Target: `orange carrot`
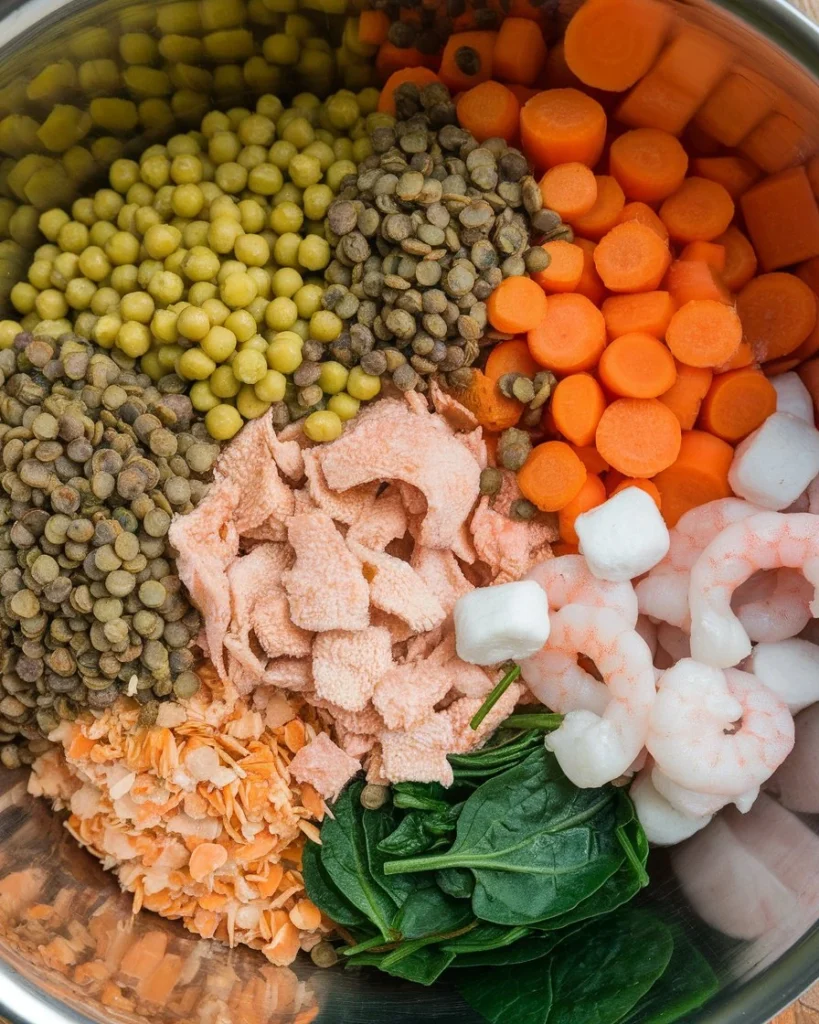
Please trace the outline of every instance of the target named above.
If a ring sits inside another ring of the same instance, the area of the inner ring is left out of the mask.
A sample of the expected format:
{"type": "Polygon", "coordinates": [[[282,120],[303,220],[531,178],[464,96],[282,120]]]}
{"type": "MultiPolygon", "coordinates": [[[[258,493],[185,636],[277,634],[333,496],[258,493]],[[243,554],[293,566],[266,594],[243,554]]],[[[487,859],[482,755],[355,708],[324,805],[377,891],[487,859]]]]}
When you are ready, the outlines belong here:
{"type": "Polygon", "coordinates": [[[685,180],[679,189],[663,202],[659,212],[672,240],[679,243],[686,243],[694,241],[710,241],[726,231],[734,216],[734,202],[725,188],[717,183],[704,178],[692,177],[685,180]]]}
{"type": "Polygon", "coordinates": [[[567,64],[575,75],[587,85],[613,92],[621,92],[629,88],[649,70],[661,49],[670,21],[670,12],[664,5],[655,3],[651,0],[592,0],[575,12],[566,30],[564,43],[567,64]]]}
{"type": "Polygon", "coordinates": [[[673,385],[676,379],[676,368],[674,359],[667,347],[653,336],[642,333],[630,333],[613,340],[602,353],[598,368],[600,380],[609,391],[621,397],[642,398],[655,398],[667,392],[673,385]]]}
{"type": "Polygon", "coordinates": [[[669,133],[656,129],[646,128],[626,132],[612,143],[609,155],[610,172],[618,181],[628,199],[649,203],[660,202],[676,192],[684,180],[688,167],[688,155],[678,139],[669,133]]]}
{"type": "Polygon", "coordinates": [[[558,557],[562,555],[579,554],[579,548],[578,544],[574,544],[566,543],[562,541],[559,541],[552,544],[551,546],[554,557],[558,557]]]}
{"type": "Polygon", "coordinates": [[[732,307],[711,299],[691,300],[677,310],[672,318],[666,333],[667,344],[676,358],[689,366],[711,368],[721,365],[733,355],[742,340],[743,326],[737,313],[732,307]]]}
{"type": "Polygon", "coordinates": [[[381,10],[363,10],[359,16],[358,35],[360,42],[372,45],[380,46],[386,39],[390,24],[387,14],[381,10]]]}
{"type": "Polygon", "coordinates": [[[450,35],[443,52],[440,69],[440,78],[453,93],[461,92],[492,78],[493,68],[493,55],[498,33],[489,31],[466,31],[450,35]]]}
{"type": "Polygon", "coordinates": [[[776,111],[771,113],[751,132],[744,138],[739,147],[741,153],[770,175],[801,163],[811,154],[814,147],[811,134],[807,129],[785,114],[776,111]]]}
{"type": "Polygon", "coordinates": [[[606,401],[601,387],[593,377],[585,373],[570,374],[559,382],[552,395],[551,408],[554,423],[559,433],[575,446],[582,447],[593,444],[597,427],[606,405],[606,401]]]}
{"type": "Polygon", "coordinates": [[[673,464],[679,453],[681,430],[677,417],[664,405],[656,399],[620,398],[607,407],[600,421],[596,436],[596,445],[601,455],[615,469],[627,476],[649,478],[673,464]]]}
{"type": "Polygon", "coordinates": [[[714,373],[708,368],[691,367],[676,360],[676,380],[670,389],[658,397],[677,417],[683,430],[692,429],[698,417],[702,402],[710,387],[714,373]]]}
{"type": "Polygon", "coordinates": [[[518,101],[521,108],[532,98],[539,94],[540,90],[538,89],[512,83],[505,83],[510,92],[515,96],[518,101]]]}
{"type": "Polygon", "coordinates": [[[662,512],[662,497],[656,485],[652,480],[641,478],[626,478],[619,483],[610,493],[614,495],[630,487],[636,487],[648,494],[655,503],[658,509],[662,512]]]}
{"type": "Polygon", "coordinates": [[[713,34],[689,25],[680,29],[671,43],[666,47],[653,67],[637,84],[619,106],[617,113],[618,119],[632,127],[658,128],[674,135],[680,134],[727,69],[732,57],[731,49],[713,34]]]}
{"type": "Polygon", "coordinates": [[[606,488],[598,476],[588,474],[578,494],[559,511],[558,518],[558,528],[561,541],[568,544],[577,545],[579,541],[575,528],[575,522],[578,516],[602,504],[607,499],[606,488]]]}
{"type": "Polygon", "coordinates": [[[527,86],[533,85],[545,62],[547,55],[547,49],[540,27],[534,24],[528,19],[507,16],[501,24],[495,46],[493,61],[494,74],[502,81],[527,86]]]}
{"type": "Polygon", "coordinates": [[[815,418],[819,419],[819,359],[813,359],[803,364],[797,371],[798,375],[809,392],[813,401],[815,418]]]}
{"type": "MultiPolygon", "coordinates": [[[[734,354],[724,363],[719,366],[714,368],[714,372],[718,374],[725,373],[733,370],[740,369],[754,365],[755,360],[753,351],[749,343],[743,340],[738,347],[734,354]]],[[[766,371],[771,364],[766,364],[766,371]]]]}
{"type": "Polygon", "coordinates": [[[758,427],[776,410],[777,394],[773,386],[760,370],[746,368],[735,370],[715,376],[701,407],[700,420],[702,428],[730,443],[737,443],[758,427]]]}
{"type": "Polygon", "coordinates": [[[671,260],[670,252],[667,245],[649,228],[636,220],[617,225],[605,235],[595,251],[595,264],[602,281],[609,290],[616,292],[642,292],[656,290],[665,274],[671,260]]]}
{"type": "Polygon", "coordinates": [[[440,81],[439,77],[432,71],[425,67],[406,67],[391,74],[383,87],[378,100],[378,110],[383,113],[387,113],[395,116],[396,111],[394,94],[399,86],[406,83],[414,84],[420,89],[429,84],[440,81]]]}
{"type": "Polygon", "coordinates": [[[473,370],[469,387],[453,392],[458,401],[474,414],[481,426],[492,432],[499,432],[517,424],[523,412],[523,404],[514,399],[506,398],[501,392],[496,383],[479,370],[473,370]]]}
{"type": "Polygon", "coordinates": [[[692,430],[683,432],[678,457],[672,465],[655,476],[654,481],[661,495],[663,516],[668,526],[673,528],[684,513],[699,505],[730,496],[732,492],[728,482],[728,473],[734,453],[730,445],[711,434],[702,431],[692,430]]]}
{"type": "Polygon", "coordinates": [[[588,370],[595,366],[606,344],[606,328],[602,313],[584,296],[576,294],[553,295],[549,300],[546,315],[539,326],[528,333],[527,339],[531,354],[540,366],[563,375],[588,370]]]}
{"type": "Polygon", "coordinates": [[[761,370],[768,379],[797,369],[801,364],[801,360],[793,356],[766,362],[761,370]]]}
{"type": "Polygon", "coordinates": [[[609,338],[613,339],[629,333],[646,333],[658,338],[663,338],[676,307],[673,299],[667,291],[654,291],[631,295],[621,295],[608,297],[601,306],[609,338]]]}
{"type": "Polygon", "coordinates": [[[751,346],[757,361],[763,362],[789,355],[804,342],[816,326],[817,314],[817,298],[808,286],[793,274],[775,272],[754,278],[737,296],[737,310],[741,320],[745,338],[751,346]]]}
{"type": "Polygon", "coordinates": [[[754,129],[773,107],[774,90],[761,76],[746,68],[737,68],[720,81],[700,108],[695,119],[695,124],[724,146],[735,147],[754,129]]]}
{"type": "Polygon", "coordinates": [[[698,241],[689,243],[680,254],[679,259],[683,261],[694,261],[707,263],[714,271],[721,274],[725,268],[726,260],[726,248],[719,243],[698,241]]]}
{"type": "Polygon", "coordinates": [[[745,158],[734,156],[720,156],[716,156],[695,158],[692,162],[691,169],[694,175],[719,183],[725,188],[734,200],[739,199],[761,176],[761,172],[758,167],[745,158]]]}
{"type": "Polygon", "coordinates": [[[533,377],[542,369],[532,357],[525,339],[516,338],[500,342],[493,347],[488,357],[485,369],[486,376],[495,383],[503,376],[509,373],[520,373],[527,377],[533,377]]]}
{"type": "Polygon", "coordinates": [[[690,158],[718,156],[723,150],[722,145],[697,125],[695,121],[690,121],[681,138],[690,158]]]}
{"type": "Polygon", "coordinates": [[[430,58],[415,48],[400,48],[393,45],[389,40],[385,40],[380,46],[376,58],[375,67],[381,79],[386,81],[394,72],[406,69],[429,66],[430,58]]]}
{"type": "Polygon", "coordinates": [[[804,167],[796,167],[767,178],[753,187],[742,196],[741,205],[748,233],[764,271],[775,270],[819,256],[819,207],[804,167]]]}
{"type": "Polygon", "coordinates": [[[704,261],[686,260],[678,260],[670,265],[664,284],[679,307],[694,299],[709,299],[731,305],[732,300],[720,277],[712,267],[704,261]]]}
{"type": "MultiPolygon", "coordinates": [[[[791,357],[801,362],[812,357],[819,351],[819,317],[817,323],[814,329],[800,346],[791,353],[791,357]]],[[[772,364],[769,362],[766,366],[766,372],[772,364]]]]}
{"type": "Polygon", "coordinates": [[[807,162],[805,167],[810,183],[815,195],[819,196],[819,156],[812,156],[807,162]]]}
{"type": "Polygon", "coordinates": [[[625,197],[619,184],[614,177],[604,175],[596,175],[597,197],[594,205],[584,214],[569,219],[575,232],[594,240],[598,241],[616,225],[625,204],[625,197]]]}
{"type": "Polygon", "coordinates": [[[557,42],[549,44],[546,60],[536,82],[542,88],[572,88],[589,91],[576,75],[571,71],[566,62],[564,41],[561,37],[557,42]]]}
{"type": "Polygon", "coordinates": [[[557,165],[548,170],[539,183],[540,190],[544,206],[553,210],[566,222],[589,212],[594,206],[598,196],[598,188],[597,181],[592,171],[584,164],[573,162],[557,165]]]}
{"type": "Polygon", "coordinates": [[[577,90],[569,88],[548,90],[537,95],[527,102],[521,111],[520,124],[522,144],[526,154],[536,167],[549,168],[562,163],[579,162],[594,167],[600,158],[605,141],[607,120],[604,109],[596,100],[577,90]]]}
{"type": "Polygon", "coordinates": [[[819,295],[819,257],[815,257],[801,264],[795,271],[798,277],[806,283],[815,294],[819,295]]]}
{"type": "Polygon", "coordinates": [[[575,289],[576,293],[583,295],[599,307],[606,297],[607,292],[597,272],[594,262],[594,253],[597,243],[591,240],[577,237],[573,243],[583,251],[584,259],[583,273],[575,289]]]}
{"type": "Polygon", "coordinates": [[[519,124],[520,106],[516,97],[506,86],[494,81],[486,81],[461,94],[456,107],[459,122],[464,129],[472,133],[480,143],[490,138],[502,138],[510,143],[517,138],[519,124]]]}
{"type": "Polygon", "coordinates": [[[757,259],[755,250],[747,238],[736,226],[731,225],[724,234],[714,240],[725,249],[725,265],[720,275],[727,288],[734,292],[740,291],[754,276],[757,270],[757,259]]]}
{"type": "Polygon", "coordinates": [[[553,512],[562,509],[577,496],[587,476],[585,466],[567,443],[560,441],[549,441],[534,447],[516,478],[522,495],[543,511],[553,512]]]}
{"type": "Polygon", "coordinates": [[[496,330],[510,334],[521,334],[537,327],[546,314],[547,300],[543,291],[534,280],[524,277],[508,277],[503,280],[488,298],[486,306],[489,321],[496,330]]]}
{"type": "Polygon", "coordinates": [[[532,279],[547,293],[573,292],[581,280],[585,261],[583,250],[572,243],[562,240],[543,243],[542,248],[549,254],[551,261],[547,268],[532,275],[532,279]]]}
{"type": "Polygon", "coordinates": [[[609,465],[602,457],[594,446],[579,446],[571,445],[572,449],[578,456],[586,468],[588,473],[598,475],[609,470],[609,465]]]}
{"type": "Polygon", "coordinates": [[[617,223],[635,220],[652,229],[663,241],[668,242],[669,238],[667,229],[654,210],[646,204],[638,202],[626,203],[619,216],[617,223]]]}

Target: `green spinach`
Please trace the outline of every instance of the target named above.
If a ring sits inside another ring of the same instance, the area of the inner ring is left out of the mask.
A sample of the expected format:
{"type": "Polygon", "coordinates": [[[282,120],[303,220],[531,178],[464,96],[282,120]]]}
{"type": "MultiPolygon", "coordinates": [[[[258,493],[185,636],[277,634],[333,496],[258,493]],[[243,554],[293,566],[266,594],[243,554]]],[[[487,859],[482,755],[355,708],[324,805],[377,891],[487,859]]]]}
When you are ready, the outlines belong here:
{"type": "Polygon", "coordinates": [[[468,901],[454,899],[445,894],[431,881],[426,887],[417,889],[409,895],[394,922],[396,930],[400,931],[404,939],[418,939],[456,931],[464,927],[475,919],[468,901]]]}
{"type": "Polygon", "coordinates": [[[369,923],[369,919],[354,906],[338,889],[323,866],[321,858],[321,846],[315,843],[306,843],[303,852],[302,869],[305,886],[308,896],[330,919],[347,928],[365,929],[369,923]]]}
{"type": "Polygon", "coordinates": [[[347,962],[352,966],[373,966],[390,975],[427,986],[433,984],[453,962],[455,954],[445,952],[435,946],[423,946],[397,962],[384,964],[390,953],[363,953],[350,958],[347,962]]]}
{"type": "Polygon", "coordinates": [[[465,803],[458,822],[456,839],[449,851],[389,862],[383,868],[388,875],[468,867],[476,877],[472,903],[476,918],[506,925],[531,923],[569,911],[601,886],[618,868],[624,856],[615,835],[617,794],[614,789],[579,790],[564,777],[553,755],[541,747],[517,767],[483,784],[465,803]]]}
{"type": "Polygon", "coordinates": [[[674,947],[671,959],[664,973],[628,1015],[622,1019],[621,1024],[671,1024],[705,1003],[718,990],[718,982],[715,974],[696,947],[676,929],[673,934],[674,947]]]}
{"type": "Polygon", "coordinates": [[[537,960],[517,966],[512,984],[508,973],[474,969],[457,973],[456,986],[466,1002],[491,1024],[547,1024],[553,1004],[553,993],[548,961],[537,960]]]}

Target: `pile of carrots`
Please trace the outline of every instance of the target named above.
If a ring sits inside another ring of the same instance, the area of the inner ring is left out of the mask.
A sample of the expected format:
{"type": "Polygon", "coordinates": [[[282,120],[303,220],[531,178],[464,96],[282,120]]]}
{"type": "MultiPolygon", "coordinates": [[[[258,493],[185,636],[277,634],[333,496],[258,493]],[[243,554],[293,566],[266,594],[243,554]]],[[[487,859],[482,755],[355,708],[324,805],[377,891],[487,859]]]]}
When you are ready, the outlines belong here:
{"type": "Polygon", "coordinates": [[[650,0],[590,0],[573,16],[562,41],[549,49],[536,25],[538,8],[518,7],[497,32],[465,31],[452,35],[439,59],[392,74],[381,98],[387,110],[401,81],[442,81],[455,93],[459,120],[480,140],[498,136],[523,149],[539,180],[543,203],[574,229],[574,241],[547,241],[550,265],[532,277],[505,279],[487,303],[490,325],[511,339],[497,343],[464,399],[490,434],[518,424],[525,409],[496,385],[505,374],[551,371],[559,380],[533,439],[538,441],[518,475],[521,492],[542,510],[558,513],[564,549],[573,551],[575,518],[625,486],[639,486],[653,497],[670,526],[689,508],[731,494],[727,477],[735,446],[776,410],[776,391],[768,378],[796,368],[819,409],[819,272],[819,157],[805,161],[811,149],[797,119],[779,110],[772,86],[740,63],[727,45],[692,26],[676,22],[668,7],[650,0]],[[464,46],[478,54],[464,75],[464,46]]]}

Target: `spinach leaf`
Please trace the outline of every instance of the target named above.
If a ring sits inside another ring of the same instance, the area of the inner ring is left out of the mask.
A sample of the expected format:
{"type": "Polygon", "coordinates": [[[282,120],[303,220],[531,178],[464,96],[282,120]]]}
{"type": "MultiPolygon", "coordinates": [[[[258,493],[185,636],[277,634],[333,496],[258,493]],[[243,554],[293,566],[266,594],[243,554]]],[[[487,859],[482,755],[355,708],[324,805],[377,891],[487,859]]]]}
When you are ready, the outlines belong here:
{"type": "Polygon", "coordinates": [[[404,782],[394,785],[392,789],[394,807],[404,809],[414,809],[428,811],[446,811],[450,805],[450,801],[446,799],[448,791],[438,783],[426,783],[404,782]]]}
{"type": "Polygon", "coordinates": [[[478,922],[477,926],[467,934],[442,943],[442,948],[461,954],[474,953],[499,949],[507,947],[531,934],[529,929],[525,926],[505,927],[484,922],[478,922]]]}
{"type": "Polygon", "coordinates": [[[553,755],[542,746],[517,767],[483,784],[465,803],[458,822],[456,840],[449,851],[385,863],[386,874],[438,870],[452,867],[469,868],[475,875],[475,889],[471,900],[477,918],[504,925],[529,924],[570,910],[598,888],[616,871],[624,856],[616,838],[616,792],[611,789],[578,789],[565,778],[553,755]]]}
{"type": "Polygon", "coordinates": [[[596,920],[571,935],[558,946],[549,964],[553,1001],[547,1024],[615,1024],[634,1007],[663,973],[670,962],[674,944],[671,932],[658,918],[645,911],[627,909],[596,920]]]}
{"type": "MultiPolygon", "coordinates": [[[[468,943],[474,933],[469,933],[461,938],[442,944],[442,948],[451,951],[457,949],[457,955],[453,967],[460,968],[483,966],[511,966],[530,962],[548,956],[564,938],[563,933],[553,933],[546,935],[529,935],[496,947],[470,952],[468,943]],[[464,943],[459,948],[458,943],[464,943]]],[[[520,933],[524,929],[508,929],[509,937],[520,933]]]]}
{"type": "Polygon", "coordinates": [[[423,822],[423,812],[410,812],[402,820],[395,830],[378,843],[378,849],[383,853],[389,856],[396,857],[409,856],[430,851],[440,840],[426,832],[423,822]]]}
{"type": "Polygon", "coordinates": [[[390,925],[396,910],[396,901],[374,880],[368,855],[368,846],[362,819],[364,812],[359,801],[363,783],[353,782],[333,805],[333,817],[326,820],[322,826],[321,862],[335,887],[360,911],[369,919],[387,940],[397,938],[390,925]]]}
{"type": "Polygon", "coordinates": [[[425,888],[421,888],[409,895],[394,922],[395,927],[405,939],[416,939],[453,932],[469,924],[474,918],[470,904],[466,901],[452,899],[433,884],[425,888]]]}
{"type": "Polygon", "coordinates": [[[696,947],[678,931],[674,930],[674,948],[671,959],[664,973],[643,998],[621,1022],[622,1024],[671,1024],[706,1002],[718,989],[717,979],[713,971],[696,947]]]}
{"type": "Polygon", "coordinates": [[[648,879],[645,869],[649,851],[648,841],[638,820],[631,801],[623,790],[618,790],[619,806],[616,834],[622,848],[628,845],[632,856],[625,857],[616,872],[607,879],[601,887],[574,908],[556,918],[552,918],[539,922],[538,926],[550,929],[560,929],[613,911],[631,900],[639,891],[648,879]]]}
{"type": "Polygon", "coordinates": [[[439,887],[447,894],[458,899],[470,899],[474,891],[475,885],[475,878],[471,871],[463,868],[448,868],[436,872],[435,879],[439,887]]]}
{"type": "Polygon", "coordinates": [[[363,834],[370,877],[386,894],[393,902],[396,908],[400,908],[410,894],[418,888],[417,880],[399,876],[387,877],[384,872],[384,865],[387,861],[387,855],[380,849],[380,845],[394,830],[397,824],[397,814],[391,806],[385,806],[378,810],[367,810],[362,808],[359,801],[356,811],[363,834]]]}
{"type": "Polygon", "coordinates": [[[455,954],[445,952],[432,944],[418,949],[398,962],[387,966],[382,966],[390,953],[363,953],[350,958],[348,962],[349,966],[371,966],[376,967],[388,974],[426,986],[433,984],[454,960],[455,954]]]}
{"type": "Polygon", "coordinates": [[[368,918],[352,905],[338,889],[324,868],[321,859],[321,846],[312,842],[306,842],[303,850],[302,869],[307,895],[327,916],[340,925],[353,929],[365,928],[369,926],[368,918]]]}
{"type": "Polygon", "coordinates": [[[466,1002],[491,1024],[545,1024],[550,1019],[553,997],[548,961],[539,959],[516,968],[513,979],[505,972],[480,970],[476,968],[458,973],[456,977],[456,987],[466,1002]]]}

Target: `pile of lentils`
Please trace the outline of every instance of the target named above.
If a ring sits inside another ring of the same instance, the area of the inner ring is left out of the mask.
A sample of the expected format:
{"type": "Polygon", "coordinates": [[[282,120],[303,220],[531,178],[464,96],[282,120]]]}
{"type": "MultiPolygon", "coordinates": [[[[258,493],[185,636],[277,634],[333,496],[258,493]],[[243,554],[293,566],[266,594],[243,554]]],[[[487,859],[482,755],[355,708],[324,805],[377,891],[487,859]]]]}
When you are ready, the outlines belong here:
{"type": "Polygon", "coordinates": [[[555,212],[544,208],[540,191],[523,154],[500,138],[479,142],[456,123],[456,110],[446,86],[435,82],[421,89],[409,82],[396,90],[397,123],[376,127],[370,135],[374,153],[362,161],[357,174],[346,177],[327,215],[327,237],[333,248],[333,258],[326,271],[325,309],[334,311],[346,328],[330,346],[331,357],[343,368],[358,366],[368,374],[389,378],[401,391],[426,390],[425,377],[444,374],[451,387],[465,386],[482,344],[492,344],[499,336],[487,329],[486,301],[503,279],[547,269],[550,255],[539,245],[530,245],[530,237],[572,239],[573,235],[555,212]]]}
{"type": "Polygon", "coordinates": [[[47,733],[85,708],[108,708],[124,690],[141,703],[140,722],[152,725],[162,697],[190,697],[200,688],[190,644],[201,624],[174,570],[167,534],[173,513],[190,511],[204,495],[218,451],[201,422],[194,422],[191,400],[179,390],[159,389],[120,352],[103,353],[73,334],[54,339],[22,332],[0,355],[0,446],[3,468],[0,504],[0,626],[3,649],[0,680],[0,760],[7,768],[30,762],[47,733]]]}

